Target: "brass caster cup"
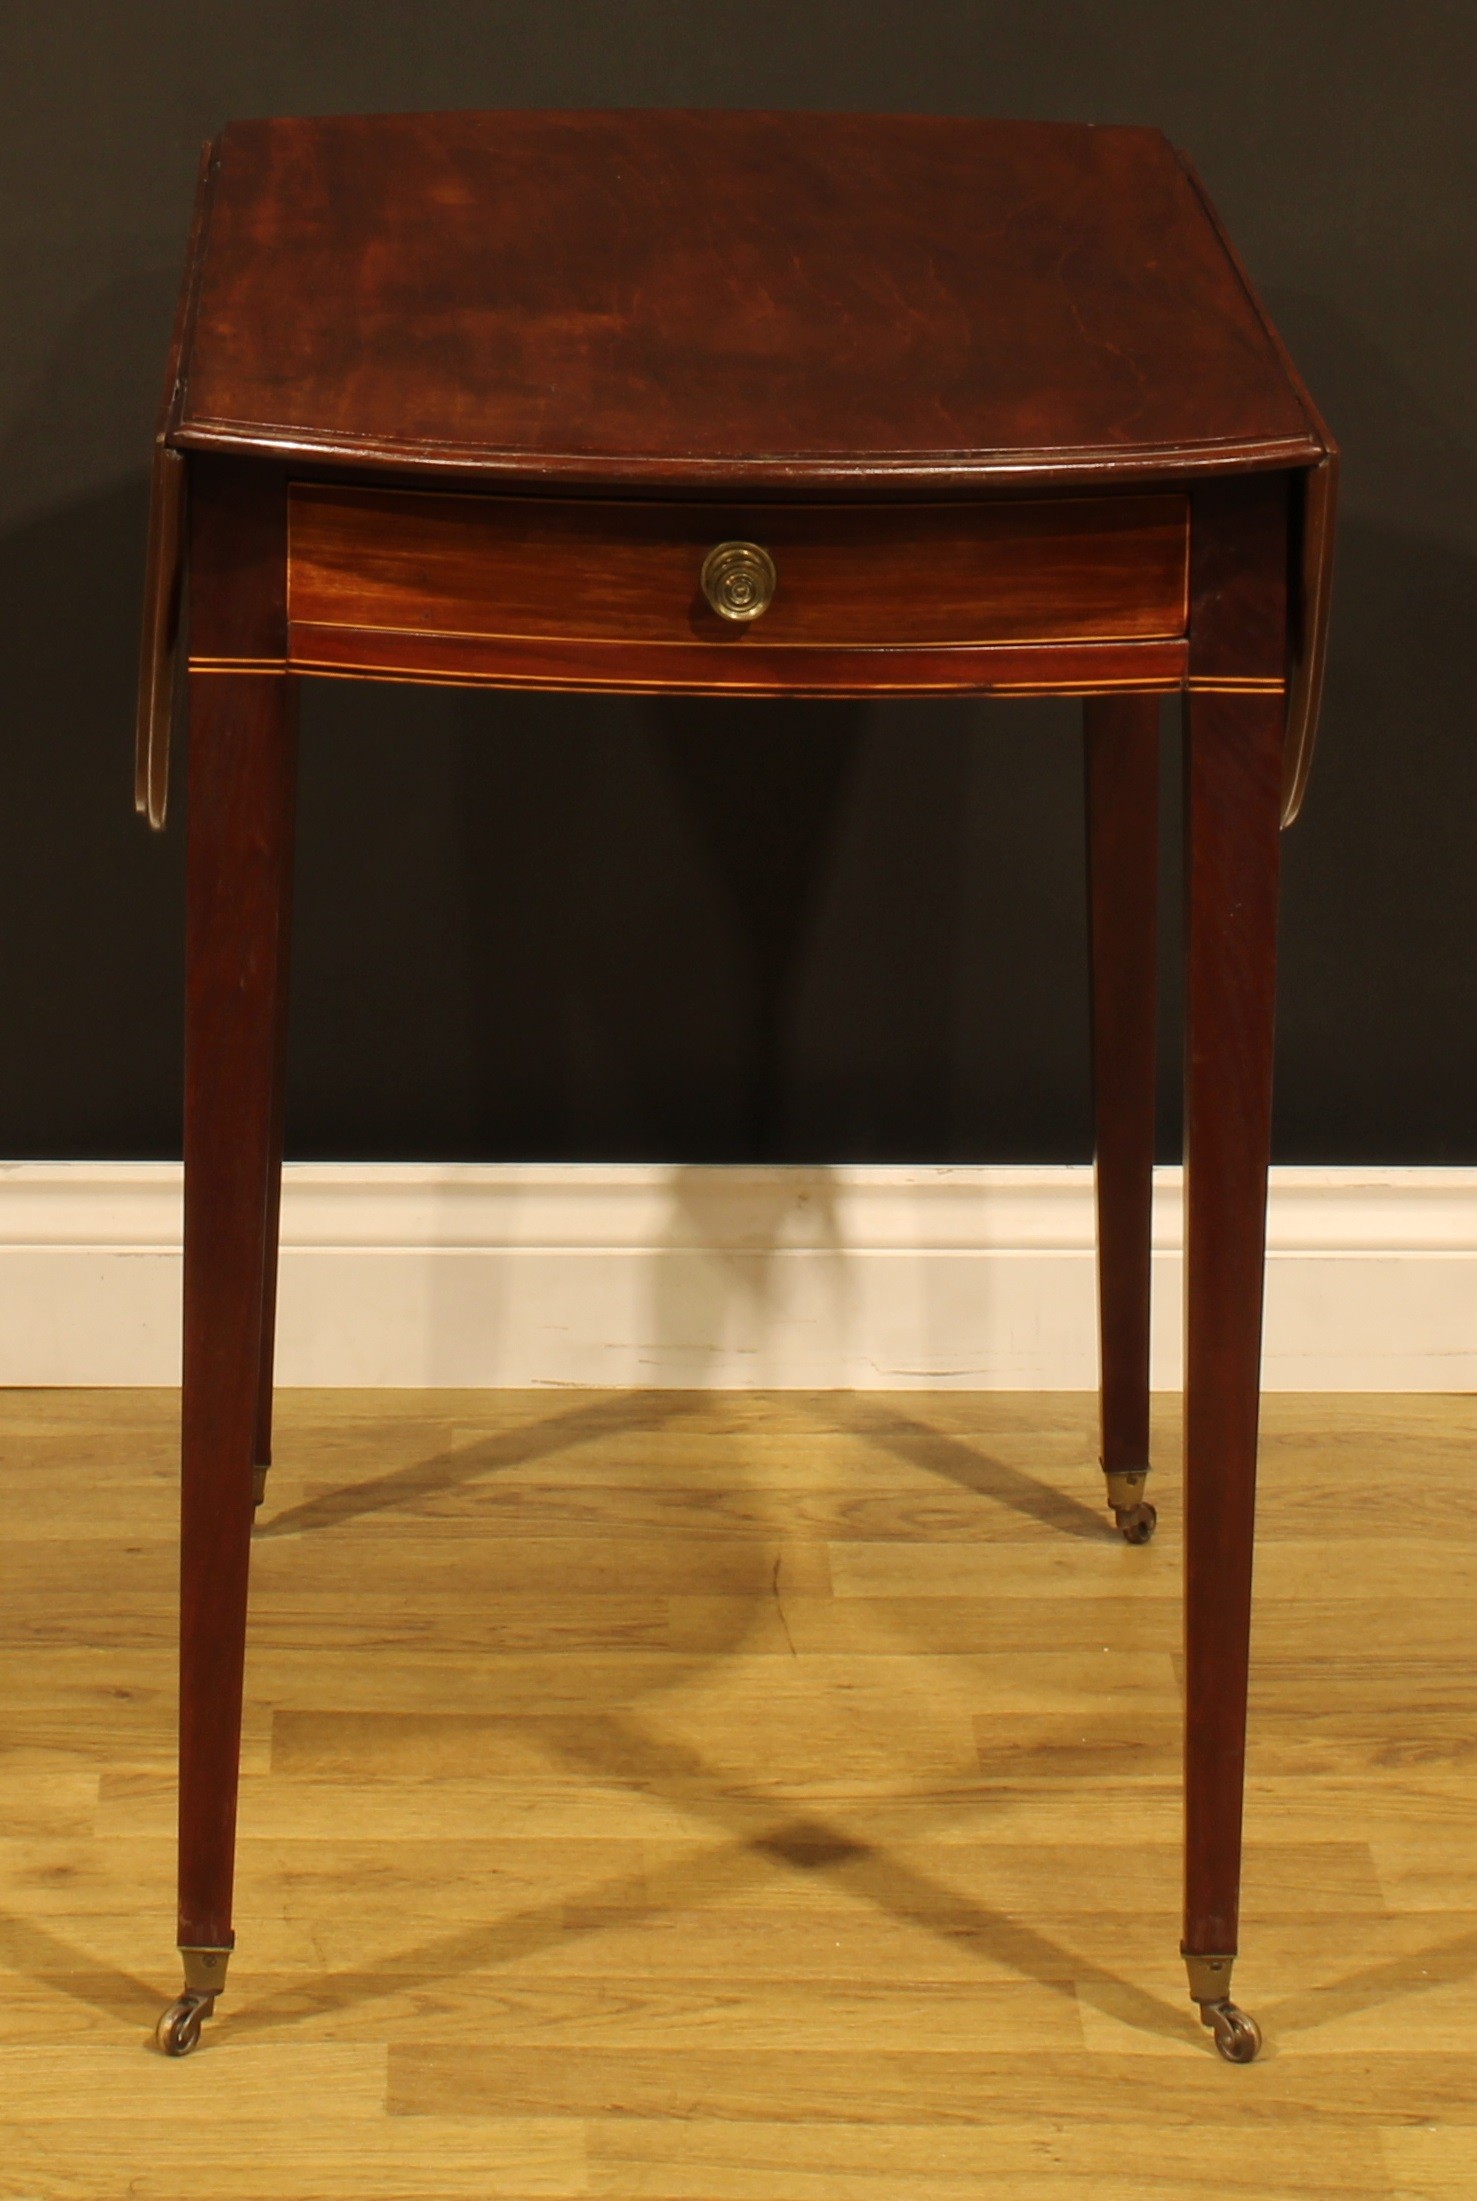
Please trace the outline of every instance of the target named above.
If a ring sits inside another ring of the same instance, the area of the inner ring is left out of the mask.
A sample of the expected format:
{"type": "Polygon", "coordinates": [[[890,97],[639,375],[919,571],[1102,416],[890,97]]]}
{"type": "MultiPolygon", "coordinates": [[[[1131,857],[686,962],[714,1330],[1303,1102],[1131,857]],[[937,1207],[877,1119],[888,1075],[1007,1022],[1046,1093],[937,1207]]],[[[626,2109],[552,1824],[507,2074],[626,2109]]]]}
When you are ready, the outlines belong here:
{"type": "Polygon", "coordinates": [[[231,1950],[227,1947],[185,1947],[179,1949],[184,1971],[184,1990],[162,2013],[155,2030],[155,2044],[163,2054],[173,2057],[188,2055],[199,2045],[203,2021],[212,2014],[217,1996],[224,1988],[231,1950]]]}
{"type": "Polygon", "coordinates": [[[215,1996],[186,1991],[166,2008],[160,2017],[155,2032],[155,2045],[165,2056],[180,2057],[192,2053],[199,2043],[203,2021],[213,2012],[215,1996]]]}
{"type": "Polygon", "coordinates": [[[1230,1955],[1193,1955],[1185,1953],[1191,1998],[1197,2003],[1202,2024],[1212,2031],[1217,2051],[1228,2063],[1247,2064],[1254,2060],[1262,2045],[1262,2034],[1255,2020],[1229,1998],[1234,1957],[1230,1955]]]}
{"type": "Polygon", "coordinates": [[[1138,1545],[1146,1544],[1152,1537],[1157,1524],[1157,1509],[1142,1497],[1148,1469],[1105,1471],[1108,1505],[1113,1511],[1116,1525],[1128,1543],[1138,1545]]]}
{"type": "Polygon", "coordinates": [[[1144,1545],[1153,1537],[1157,1524],[1157,1511],[1152,1503],[1145,1502],[1126,1508],[1115,1509],[1116,1525],[1128,1543],[1134,1545],[1144,1545]]]}
{"type": "Polygon", "coordinates": [[[1201,2022],[1212,2031],[1217,2051],[1224,2061],[1236,2064],[1247,2064],[1255,2059],[1262,2045],[1262,2035],[1256,2020],[1231,2001],[1200,2004],[1201,2022]]]}

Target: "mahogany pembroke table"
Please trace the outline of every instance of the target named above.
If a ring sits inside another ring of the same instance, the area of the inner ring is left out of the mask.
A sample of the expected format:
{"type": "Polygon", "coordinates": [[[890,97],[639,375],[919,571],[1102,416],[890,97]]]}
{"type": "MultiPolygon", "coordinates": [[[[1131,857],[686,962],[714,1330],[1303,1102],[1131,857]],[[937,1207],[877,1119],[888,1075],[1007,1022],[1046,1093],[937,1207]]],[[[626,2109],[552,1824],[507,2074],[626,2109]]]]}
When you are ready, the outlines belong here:
{"type": "Polygon", "coordinates": [[[1157,714],[1166,693],[1186,705],[1187,1025],[1185,1957],[1191,1994],[1224,2057],[1249,2061],[1260,2035],[1229,1995],[1237,1938],[1280,828],[1298,809],[1313,744],[1326,618],[1337,453],[1188,165],[1155,130],[867,115],[718,112],[514,112],[233,123],[206,150],[155,452],[137,800],[163,825],[177,638],[186,628],[189,714],[179,1909],[185,1990],[159,2021],[163,2049],[188,2052],[224,1983],[229,1952],[249,1544],[270,1450],[294,780],[294,698],[303,676],[707,696],[1067,695],[1084,697],[1100,1292],[1102,1464],[1117,1524],[1133,1542],[1148,1538],[1150,1200],[1153,1141],[1157,714]]]}

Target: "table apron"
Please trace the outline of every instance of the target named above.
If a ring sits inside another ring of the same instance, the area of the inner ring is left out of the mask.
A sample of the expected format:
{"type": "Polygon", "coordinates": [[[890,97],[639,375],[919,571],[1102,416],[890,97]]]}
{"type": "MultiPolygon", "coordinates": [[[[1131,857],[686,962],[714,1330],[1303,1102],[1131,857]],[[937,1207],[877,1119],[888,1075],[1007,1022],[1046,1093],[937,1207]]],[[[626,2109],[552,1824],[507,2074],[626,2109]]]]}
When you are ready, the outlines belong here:
{"type": "MultiPolygon", "coordinates": [[[[287,493],[287,663],[293,670],[349,677],[643,692],[836,695],[959,692],[1102,692],[1175,688],[1184,679],[1189,599],[1190,502],[1182,492],[901,505],[771,504],[477,496],[294,482],[287,493]],[[721,542],[756,542],[771,556],[777,579],[769,606],[754,619],[725,618],[704,598],[703,559],[721,542]]],[[[197,670],[240,662],[198,657],[197,670]]]]}

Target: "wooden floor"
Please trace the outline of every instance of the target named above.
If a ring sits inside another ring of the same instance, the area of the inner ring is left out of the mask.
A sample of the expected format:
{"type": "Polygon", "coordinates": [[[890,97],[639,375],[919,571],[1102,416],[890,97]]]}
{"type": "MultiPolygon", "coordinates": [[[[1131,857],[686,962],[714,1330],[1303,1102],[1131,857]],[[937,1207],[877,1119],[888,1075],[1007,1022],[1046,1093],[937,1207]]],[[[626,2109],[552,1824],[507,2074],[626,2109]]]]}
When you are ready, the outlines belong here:
{"type": "Polygon", "coordinates": [[[146,2046],[157,2009],[176,1989],[172,1910],[174,1400],[164,1393],[0,1394],[0,2197],[77,2201],[396,2201],[581,2194],[659,2201],[1099,2201],[1477,2195],[1477,1400],[1276,1398],[1267,1402],[1241,1995],[1268,2035],[1257,2066],[1225,2067],[1194,2020],[1177,1951],[1179,1520],[1173,1413],[1161,1417],[1158,1541],[1130,1550],[1101,1512],[1090,1401],[1058,1395],[288,1394],[256,1551],[241,1815],[238,1945],[229,1992],[196,2057],[171,2064],[146,2046]]]}

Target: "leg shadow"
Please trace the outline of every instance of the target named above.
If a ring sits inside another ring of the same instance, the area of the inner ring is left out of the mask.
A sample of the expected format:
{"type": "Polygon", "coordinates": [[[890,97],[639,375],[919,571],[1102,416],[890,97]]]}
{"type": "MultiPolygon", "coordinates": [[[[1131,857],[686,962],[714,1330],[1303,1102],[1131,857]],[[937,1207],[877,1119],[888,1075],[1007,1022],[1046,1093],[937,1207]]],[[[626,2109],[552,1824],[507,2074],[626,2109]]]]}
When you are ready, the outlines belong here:
{"type": "Polygon", "coordinates": [[[50,1987],[77,2003],[129,2024],[145,2018],[151,2027],[159,2006],[159,1989],[129,1973],[96,1964],[68,1942],[32,1921],[5,1914],[0,1915],[0,1964],[36,1984],[50,1987]]]}
{"type": "Polygon", "coordinates": [[[364,1482],[352,1484],[285,1510],[257,1528],[258,1541],[334,1528],[451,1489],[486,1474],[552,1456],[591,1441],[621,1433],[657,1429],[685,1408],[684,1393],[627,1392],[566,1410],[528,1427],[476,1439],[466,1446],[418,1460],[364,1482]]]}
{"type": "Polygon", "coordinates": [[[1080,1500],[1039,1481],[956,1436],[939,1431],[888,1404],[873,1404],[865,1393],[850,1394],[843,1411],[848,1429],[912,1466],[953,1481],[959,1488],[991,1500],[1058,1533],[1096,1542],[1116,1541],[1117,1532],[1104,1515],[1080,1500]]]}
{"type": "Polygon", "coordinates": [[[776,1801],[715,1770],[687,1745],[654,1737],[630,1718],[614,1717],[596,1727],[549,1722],[545,1731],[551,1757],[608,1785],[679,1801],[725,1836],[721,1845],[661,1870],[611,1879],[575,1902],[532,1906],[504,1920],[426,1941],[381,1971],[367,1967],[301,1980],[226,2020],[219,2031],[243,2035],[513,1961],[605,1929],[613,1907],[626,1920],[686,1910],[745,1885],[759,1866],[778,1862],[805,1874],[819,1873],[903,1923],[919,1926],[948,1942],[977,1948],[1000,1964],[1064,1997],[1085,2000],[1116,2020],[1158,2037],[1182,2039],[1191,2031],[1190,2017],[1093,1961],[1083,1959],[1039,1931],[970,1900],[878,1846],[809,1811],[777,1811],[776,1801]]]}

